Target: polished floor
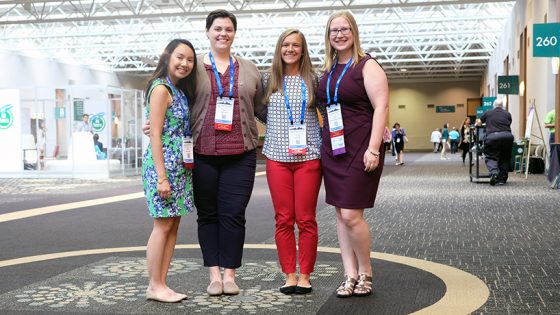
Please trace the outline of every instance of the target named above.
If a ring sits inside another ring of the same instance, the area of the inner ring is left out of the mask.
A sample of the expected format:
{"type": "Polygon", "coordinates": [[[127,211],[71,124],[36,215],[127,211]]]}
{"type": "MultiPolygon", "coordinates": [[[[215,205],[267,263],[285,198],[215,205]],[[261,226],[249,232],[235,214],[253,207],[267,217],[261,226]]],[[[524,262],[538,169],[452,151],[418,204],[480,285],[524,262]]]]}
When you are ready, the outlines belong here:
{"type": "Polygon", "coordinates": [[[107,180],[31,179],[0,179],[0,314],[198,314],[410,314],[560,314],[560,190],[551,190],[544,175],[530,175],[527,179],[511,172],[508,185],[491,187],[486,183],[474,183],[469,180],[468,167],[463,166],[457,154],[445,161],[432,153],[407,153],[404,166],[395,166],[392,157],[388,156],[375,208],[365,210],[372,232],[372,261],[374,268],[374,295],[363,298],[338,299],[332,293],[343,277],[337,242],[333,208],[324,203],[324,190],[320,195],[317,216],[319,227],[319,255],[312,281],[314,291],[307,295],[283,295],[276,290],[282,283],[282,274],[278,267],[273,234],[273,212],[262,164],[258,166],[255,189],[247,211],[247,232],[243,266],[238,273],[238,282],[242,290],[239,296],[209,297],[205,294],[207,279],[197,242],[195,213],[183,217],[175,258],[170,269],[169,280],[172,287],[187,294],[190,298],[178,304],[163,304],[144,300],[147,281],[145,266],[145,244],[151,229],[151,219],[147,216],[139,178],[123,178],[107,180]]]}

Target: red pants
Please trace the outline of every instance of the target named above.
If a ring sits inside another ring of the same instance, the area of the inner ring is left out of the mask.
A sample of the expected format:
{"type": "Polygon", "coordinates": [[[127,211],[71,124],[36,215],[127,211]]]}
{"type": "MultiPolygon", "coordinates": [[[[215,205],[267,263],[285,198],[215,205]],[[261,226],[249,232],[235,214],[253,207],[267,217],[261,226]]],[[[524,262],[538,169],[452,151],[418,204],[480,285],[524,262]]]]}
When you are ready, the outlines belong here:
{"type": "Polygon", "coordinates": [[[298,259],[301,274],[309,274],[313,272],[317,254],[318,234],[316,219],[316,210],[318,195],[321,184],[322,175],[320,159],[302,162],[286,163],[267,160],[266,165],[267,179],[275,211],[275,237],[280,264],[284,273],[296,273],[296,245],[294,229],[294,224],[297,224],[299,237],[298,241],[299,255],[298,259]]]}

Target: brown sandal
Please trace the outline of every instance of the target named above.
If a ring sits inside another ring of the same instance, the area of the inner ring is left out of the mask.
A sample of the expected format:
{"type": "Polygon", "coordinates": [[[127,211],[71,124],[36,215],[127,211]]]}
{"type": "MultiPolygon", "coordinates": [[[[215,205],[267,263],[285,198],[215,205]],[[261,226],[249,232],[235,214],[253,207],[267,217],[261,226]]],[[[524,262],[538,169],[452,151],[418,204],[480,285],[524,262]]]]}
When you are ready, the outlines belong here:
{"type": "Polygon", "coordinates": [[[344,298],[352,296],[352,295],[354,291],[354,287],[356,283],[355,279],[347,275],[345,279],[336,290],[336,296],[340,298],[344,298]]]}
{"type": "Polygon", "coordinates": [[[365,274],[360,274],[356,283],[353,293],[354,296],[368,296],[372,294],[372,276],[368,276],[365,274]]]}

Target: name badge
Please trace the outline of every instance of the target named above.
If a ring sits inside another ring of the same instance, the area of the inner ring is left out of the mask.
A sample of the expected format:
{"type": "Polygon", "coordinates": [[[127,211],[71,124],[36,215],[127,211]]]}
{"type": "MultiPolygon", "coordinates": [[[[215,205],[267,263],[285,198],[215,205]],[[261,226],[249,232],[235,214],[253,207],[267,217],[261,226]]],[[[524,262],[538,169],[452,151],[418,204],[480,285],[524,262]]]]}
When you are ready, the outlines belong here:
{"type": "Polygon", "coordinates": [[[343,124],[340,104],[334,104],[327,107],[327,114],[329,125],[330,136],[331,144],[333,155],[337,155],[341,154],[346,153],[345,149],[344,134],[344,128],[343,124]]]}
{"type": "Polygon", "coordinates": [[[289,140],[288,153],[293,155],[302,154],[306,154],[307,145],[306,134],[306,128],[305,124],[295,124],[289,126],[289,140]]]}
{"type": "Polygon", "coordinates": [[[396,143],[400,143],[401,139],[399,138],[397,138],[396,141],[396,143]]]}
{"type": "Polygon", "coordinates": [[[186,136],[182,138],[182,143],[183,163],[184,167],[188,169],[193,169],[194,167],[194,149],[193,140],[191,136],[186,136]]]}
{"type": "Polygon", "coordinates": [[[216,103],[216,107],[214,128],[215,130],[230,131],[232,130],[232,125],[234,105],[234,98],[230,98],[218,97],[216,103]]]}

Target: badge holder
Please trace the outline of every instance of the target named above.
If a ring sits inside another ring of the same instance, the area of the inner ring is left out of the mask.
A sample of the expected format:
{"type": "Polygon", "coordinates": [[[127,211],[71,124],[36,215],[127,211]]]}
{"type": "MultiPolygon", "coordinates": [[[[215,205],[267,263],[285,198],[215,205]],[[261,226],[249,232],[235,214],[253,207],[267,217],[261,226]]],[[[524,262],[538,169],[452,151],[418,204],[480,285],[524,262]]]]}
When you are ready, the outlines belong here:
{"type": "Polygon", "coordinates": [[[214,130],[228,131],[232,131],[233,114],[234,106],[234,98],[230,98],[218,97],[216,103],[216,108],[214,126],[214,130]]]}
{"type": "Polygon", "coordinates": [[[183,165],[186,169],[194,169],[194,144],[193,140],[191,136],[184,136],[182,141],[183,165]]]}
{"type": "Polygon", "coordinates": [[[289,125],[289,140],[288,153],[294,155],[302,154],[306,154],[307,150],[307,146],[306,127],[304,123],[302,124],[289,125]]]}
{"type": "Polygon", "coordinates": [[[329,128],[331,144],[333,155],[338,155],[346,153],[345,147],[344,134],[344,128],[342,119],[341,110],[340,104],[333,104],[327,107],[327,115],[329,124],[329,128]]]}

